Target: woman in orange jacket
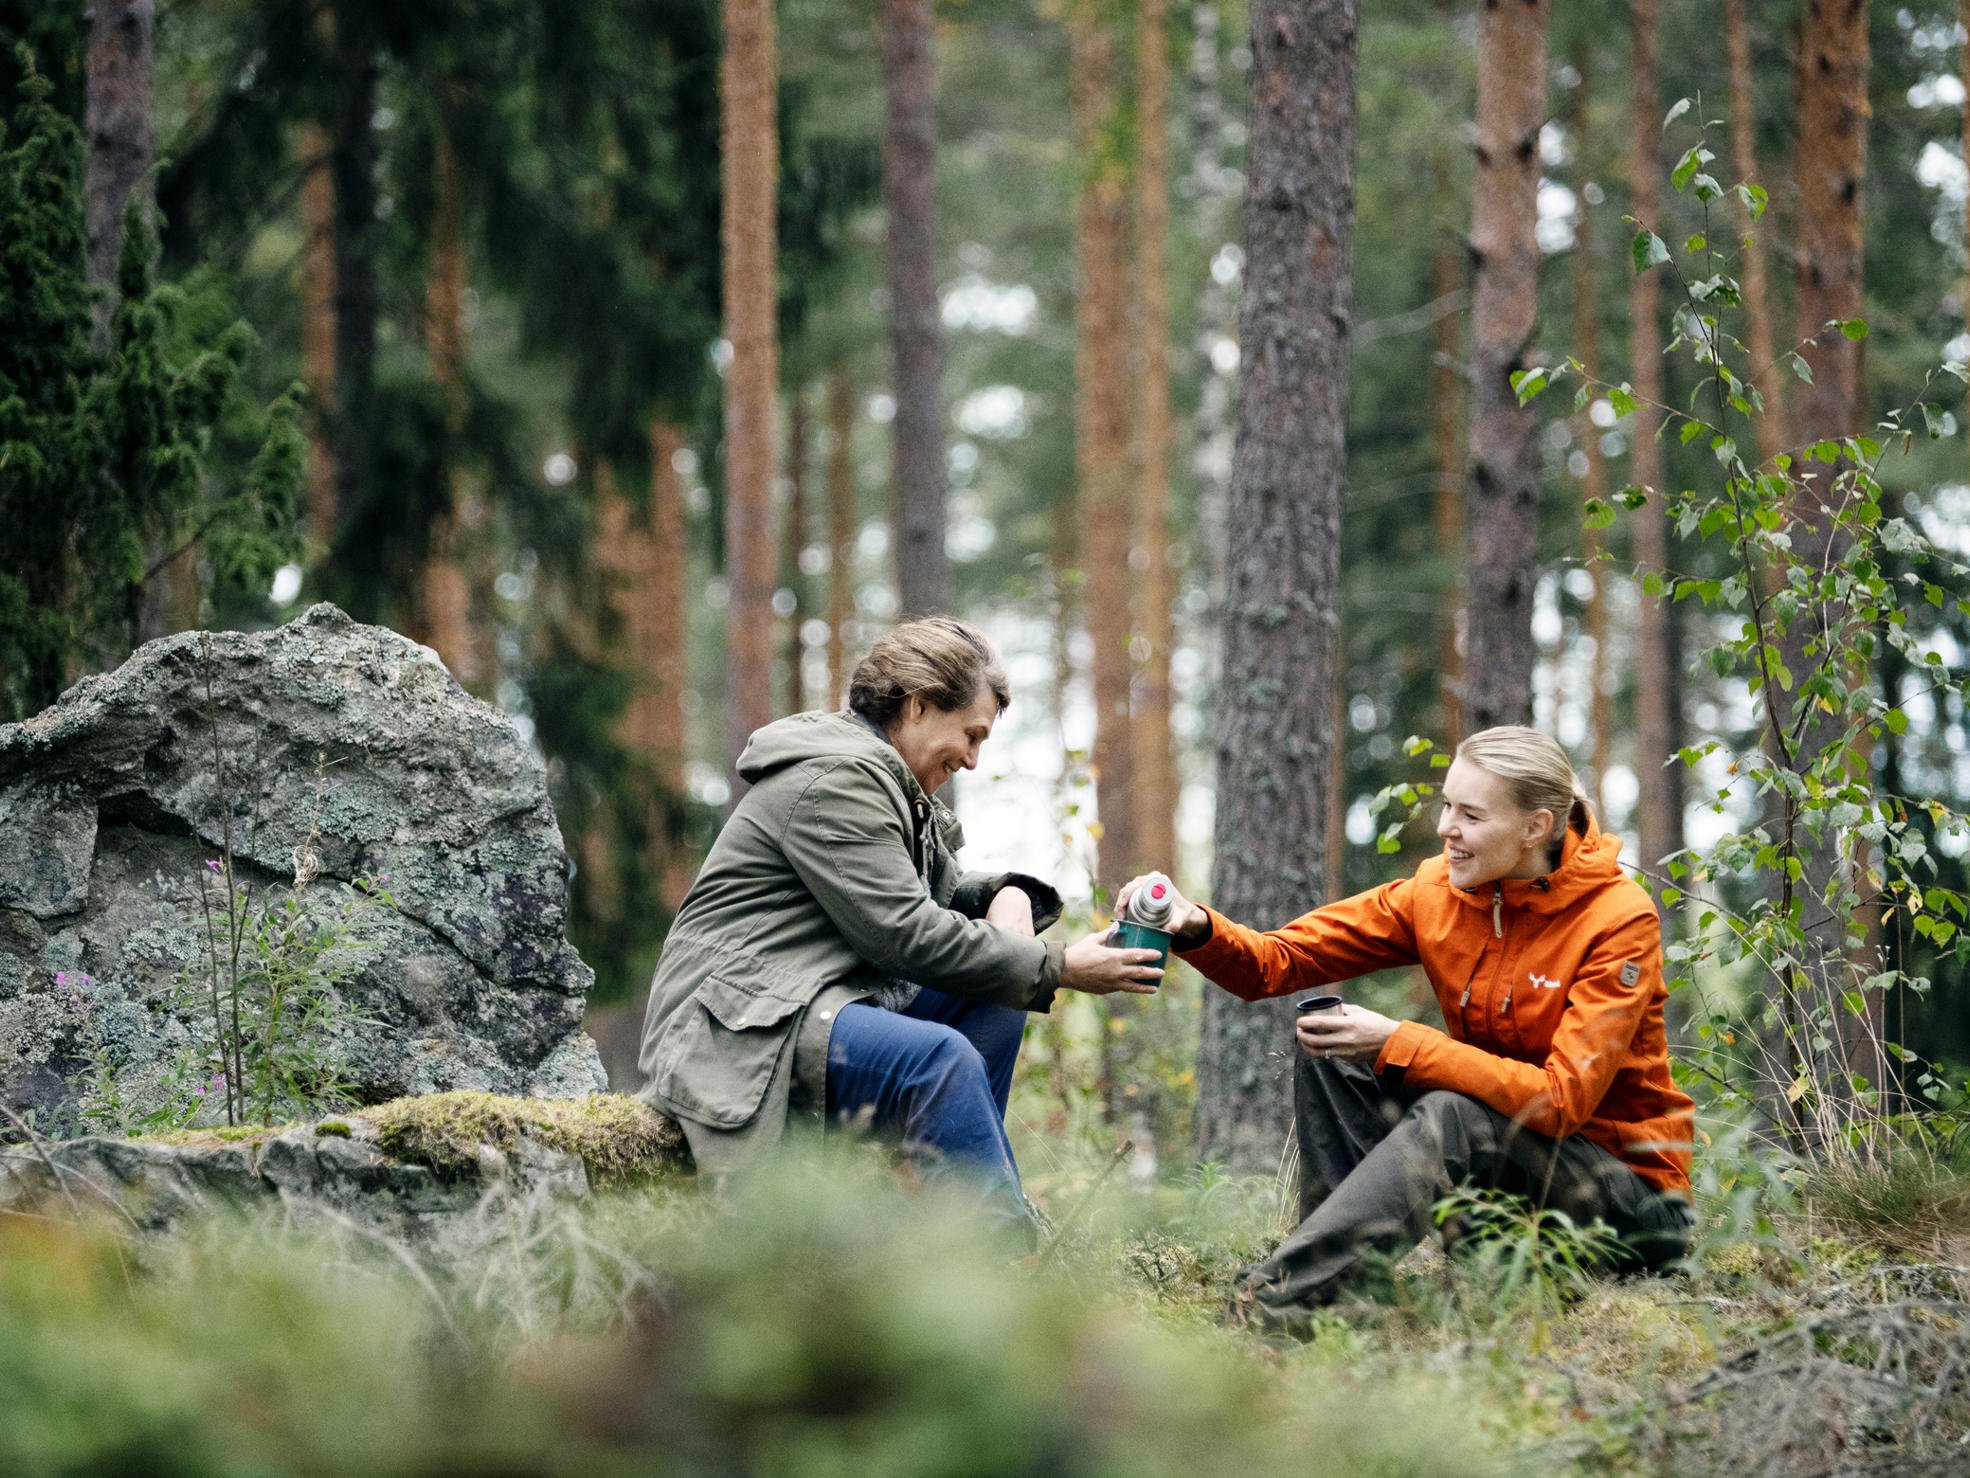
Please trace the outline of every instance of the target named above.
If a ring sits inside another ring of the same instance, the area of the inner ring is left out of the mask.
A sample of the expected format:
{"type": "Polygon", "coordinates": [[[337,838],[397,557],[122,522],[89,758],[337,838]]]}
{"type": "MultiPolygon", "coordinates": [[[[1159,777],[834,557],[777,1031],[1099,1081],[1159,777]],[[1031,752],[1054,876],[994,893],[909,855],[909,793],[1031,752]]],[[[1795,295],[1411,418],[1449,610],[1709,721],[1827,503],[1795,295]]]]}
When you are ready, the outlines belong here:
{"type": "MultiPolygon", "coordinates": [[[[1248,1001],[1287,995],[1393,966],[1421,964],[1443,1009],[1445,1031],[1349,1005],[1298,1017],[1295,1110],[1301,1158],[1301,1226],[1271,1257],[1242,1273],[1235,1307],[1257,1321],[1295,1325],[1370,1265],[1401,1255],[1432,1227],[1435,1206],[1457,1186],[1497,1186],[1526,1194],[1584,1224],[1598,1216],[1622,1239],[1624,1264],[1657,1268],[1687,1250],[1693,1102],[1672,1083],[1667,1052],[1659,920],[1650,897],[1616,866],[1620,840],[1600,832],[1561,747],[1533,729],[1501,726],[1474,734],[1460,746],[1443,782],[1438,832],[1445,849],[1407,878],[1313,911],[1264,934],[1181,898],[1174,913],[1176,950],[1216,984],[1248,1001]]],[[[1117,899],[1125,910],[1134,882],[1117,899]]]]}

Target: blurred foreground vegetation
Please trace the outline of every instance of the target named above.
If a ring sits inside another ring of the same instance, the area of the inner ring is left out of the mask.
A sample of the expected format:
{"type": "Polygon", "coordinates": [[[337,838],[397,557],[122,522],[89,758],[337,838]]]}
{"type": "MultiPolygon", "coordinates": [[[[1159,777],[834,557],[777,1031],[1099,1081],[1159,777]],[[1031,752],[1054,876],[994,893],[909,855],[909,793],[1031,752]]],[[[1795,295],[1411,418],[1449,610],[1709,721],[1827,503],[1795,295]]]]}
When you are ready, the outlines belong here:
{"type": "Polygon", "coordinates": [[[440,1267],[373,1240],[271,1220],[211,1222],[166,1247],[132,1247],[110,1220],[79,1225],[64,1208],[0,1219],[0,1469],[13,1474],[518,1473],[1185,1474],[1306,1470],[1380,1474],[1552,1471],[1934,1472],[1970,1429],[1970,1276],[1964,1270],[1970,1165],[1945,1141],[1830,1185],[1721,1141],[1703,1161],[1703,1244],[1687,1275],[1628,1283],[1581,1278],[1560,1258],[1505,1241],[1454,1259],[1423,1252],[1399,1268],[1391,1302],[1340,1305],[1308,1345],[1271,1343],[1215,1323],[1235,1268],[1280,1235],[1278,1185],[1193,1171],[1151,1186],[1133,1182],[1090,1134],[1023,1132],[1030,1189],[1057,1222],[1053,1243],[1022,1263],[991,1247],[961,1208],[910,1192],[869,1153],[791,1158],[727,1205],[684,1186],[614,1192],[579,1207],[489,1196],[459,1254],[440,1267]]]}

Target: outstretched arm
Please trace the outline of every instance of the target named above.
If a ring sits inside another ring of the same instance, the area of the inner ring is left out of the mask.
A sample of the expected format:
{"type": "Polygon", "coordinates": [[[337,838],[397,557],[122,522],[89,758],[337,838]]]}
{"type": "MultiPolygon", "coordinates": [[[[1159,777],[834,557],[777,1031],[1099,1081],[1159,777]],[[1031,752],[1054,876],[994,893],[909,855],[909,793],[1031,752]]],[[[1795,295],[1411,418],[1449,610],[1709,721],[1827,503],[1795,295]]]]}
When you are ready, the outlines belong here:
{"type": "Polygon", "coordinates": [[[1349,979],[1388,967],[1416,963],[1418,958],[1411,918],[1410,880],[1404,879],[1311,911],[1279,929],[1261,932],[1236,923],[1215,910],[1190,905],[1203,919],[1187,918],[1175,941],[1185,960],[1225,990],[1251,1001],[1349,979]]]}

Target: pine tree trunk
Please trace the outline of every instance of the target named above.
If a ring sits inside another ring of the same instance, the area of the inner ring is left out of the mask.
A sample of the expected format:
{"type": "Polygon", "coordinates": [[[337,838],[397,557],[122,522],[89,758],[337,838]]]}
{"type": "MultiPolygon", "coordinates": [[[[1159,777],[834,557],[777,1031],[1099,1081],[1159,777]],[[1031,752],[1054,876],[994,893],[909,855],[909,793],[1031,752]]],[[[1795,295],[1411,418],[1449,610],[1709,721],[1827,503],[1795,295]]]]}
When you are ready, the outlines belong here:
{"type": "MultiPolygon", "coordinates": [[[[1217,729],[1217,797],[1213,901],[1231,917],[1260,928],[1274,928],[1326,898],[1324,844],[1338,649],[1340,515],[1349,367],[1357,19],[1353,0],[1254,0],[1251,13],[1252,103],[1245,220],[1246,280],[1240,319],[1243,372],[1229,521],[1233,542],[1224,625],[1224,673],[1217,729]]],[[[1246,1172],[1277,1164],[1289,1128],[1289,1005],[1251,1006],[1213,990],[1206,995],[1198,1062],[1197,1147],[1199,1156],[1246,1172]]]]}
{"type": "Polygon", "coordinates": [[[945,545],[946,485],[942,398],[943,348],[936,267],[935,128],[931,0],[882,0],[882,53],[885,88],[883,171],[889,225],[888,256],[895,412],[893,427],[893,506],[899,598],[904,616],[949,612],[953,605],[952,572],[945,545]]]}
{"type": "MultiPolygon", "coordinates": [[[[1680,742],[1681,675],[1675,662],[1674,615],[1666,594],[1658,599],[1639,592],[1636,665],[1637,751],[1634,767],[1640,786],[1637,820],[1641,868],[1654,870],[1682,846],[1682,765],[1673,759],[1680,742]]],[[[1665,401],[1660,290],[1661,272],[1649,271],[1630,278],[1631,384],[1642,407],[1627,420],[1632,480],[1648,491],[1649,501],[1631,519],[1633,561],[1640,570],[1662,572],[1669,566],[1669,535],[1656,407],[1665,401]]],[[[1656,230],[1660,223],[1660,149],[1662,112],[1657,91],[1658,26],[1656,0],[1632,0],[1632,102],[1628,172],[1630,212],[1644,229],[1656,230]]]]}
{"type": "Polygon", "coordinates": [[[334,212],[336,386],[333,459],[338,516],[345,517],[360,505],[368,489],[379,302],[376,281],[376,142],[373,122],[377,104],[378,61],[369,0],[331,0],[323,14],[331,50],[333,93],[330,157],[334,212]]]}
{"type": "MultiPolygon", "coordinates": [[[[1196,354],[1202,379],[1196,412],[1189,422],[1192,451],[1190,466],[1196,489],[1194,519],[1211,619],[1199,633],[1204,648],[1206,685],[1215,689],[1222,674],[1216,615],[1222,610],[1228,576],[1226,510],[1236,411],[1236,368],[1219,364],[1213,353],[1221,341],[1235,342],[1239,296],[1236,276],[1211,271],[1198,288],[1196,354]]],[[[1189,120],[1190,162],[1184,192],[1195,201],[1196,230],[1207,239],[1222,239],[1238,221],[1243,174],[1229,163],[1234,151],[1242,155],[1244,123],[1228,116],[1220,52],[1224,17],[1218,0],[1201,0],[1190,7],[1192,41],[1184,110],[1189,120]]]]}
{"type": "MultiPolygon", "coordinates": [[[[1589,701],[1590,757],[1597,808],[1605,821],[1605,780],[1610,761],[1612,734],[1612,696],[1609,685],[1609,628],[1607,552],[1603,530],[1583,525],[1585,565],[1594,580],[1586,615],[1594,652],[1589,666],[1589,701]]],[[[1597,274],[1598,252],[1594,222],[1583,190],[1578,193],[1572,254],[1575,352],[1590,383],[1601,379],[1597,274]]],[[[1600,431],[1584,416],[1579,426],[1586,466],[1581,489],[1585,502],[1604,505],[1607,501],[1607,483],[1600,431]]],[[[1571,97],[1567,120],[1577,150],[1582,150],[1587,136],[1591,49],[1583,45],[1575,49],[1573,65],[1579,78],[1571,97]]]]}
{"type": "Polygon", "coordinates": [[[476,691],[482,676],[472,624],[470,587],[462,555],[464,534],[461,504],[465,496],[457,455],[466,413],[462,308],[467,282],[463,170],[445,118],[439,117],[433,142],[433,202],[424,323],[428,368],[445,413],[445,503],[431,524],[421,582],[422,640],[431,647],[462,686],[476,691]]]}
{"type": "MultiPolygon", "coordinates": [[[[1433,523],[1438,551],[1452,572],[1452,584],[1443,601],[1438,648],[1439,690],[1443,713],[1443,743],[1453,749],[1463,735],[1464,664],[1459,639],[1460,616],[1466,606],[1459,589],[1464,568],[1466,460],[1464,432],[1466,425],[1466,377],[1463,365],[1460,325],[1464,314],[1440,313],[1433,326],[1433,350],[1430,379],[1435,480],[1433,523]]],[[[1464,251],[1461,239],[1439,230],[1432,256],[1433,297],[1438,302],[1464,289],[1464,251]]],[[[1446,159],[1436,172],[1439,196],[1448,196],[1452,175],[1446,159]]]]}
{"type": "Polygon", "coordinates": [[[1085,173],[1076,210],[1078,285],[1076,312],[1076,475],[1082,512],[1082,562],[1096,717],[1093,753],[1100,834],[1097,847],[1099,885],[1112,893],[1141,859],[1133,827],[1135,805],[1130,704],[1132,670],[1129,560],[1133,521],[1128,482],[1130,442],[1126,299],[1126,196],[1122,177],[1101,142],[1116,102],[1113,42],[1093,0],[1077,0],[1070,14],[1074,136],[1085,173]]]}
{"type": "MultiPolygon", "coordinates": [[[[1799,195],[1796,277],[1798,336],[1817,340],[1803,351],[1813,377],[1798,393],[1796,435],[1802,440],[1854,435],[1862,428],[1863,345],[1826,326],[1830,321],[1857,318],[1862,313],[1863,193],[1867,169],[1869,42],[1866,7],[1855,0],[1808,0],[1801,34],[1801,82],[1795,164],[1799,195]]],[[[1837,837],[1816,838],[1799,827],[1808,955],[1807,969],[1820,1006],[1849,1026],[1837,1003],[1847,964],[1844,953],[1845,911],[1819,903],[1842,871],[1837,837]]],[[[1844,556],[1845,540],[1819,510],[1836,469],[1822,467],[1793,500],[1792,556],[1812,569],[1831,568],[1844,556]]],[[[1803,770],[1840,735],[1841,717],[1812,709],[1801,719],[1778,699],[1772,707],[1797,736],[1792,752],[1794,767],[1803,770]]],[[[1822,656],[1807,655],[1806,642],[1821,624],[1802,609],[1780,644],[1796,691],[1822,656]]],[[[1877,1063],[1855,1060],[1851,1038],[1847,1061],[1825,1066],[1825,1083],[1843,1086],[1848,1069],[1878,1076],[1877,1063]]],[[[1863,756],[1849,754],[1846,762],[1857,771],[1863,756]]]]}
{"type": "MultiPolygon", "coordinates": [[[[1777,365],[1770,291],[1763,236],[1768,220],[1752,220],[1748,206],[1738,203],[1746,242],[1741,253],[1740,280],[1751,381],[1761,393],[1764,409],[1754,428],[1759,462],[1767,465],[1787,444],[1785,413],[1787,372],[1777,365]]],[[[1724,27],[1730,91],[1729,119],[1735,166],[1740,179],[1761,184],[1755,148],[1755,102],[1744,0],[1724,0],[1724,27]]]]}
{"type": "Polygon", "coordinates": [[[1518,403],[1509,377],[1525,365],[1536,322],[1539,254],[1535,233],[1539,135],[1546,120],[1547,0],[1487,0],[1479,8],[1475,178],[1473,192],[1472,396],[1466,687],[1467,722],[1472,729],[1530,721],[1534,656],[1531,626],[1538,538],[1539,487],[1536,416],[1518,403]]]}
{"type": "Polygon", "coordinates": [[[830,374],[828,402],[830,445],[827,484],[829,543],[828,687],[823,706],[832,709],[845,703],[849,677],[847,631],[854,609],[853,569],[855,548],[854,505],[855,486],[852,442],[855,414],[855,395],[847,370],[838,367],[830,374]]]}
{"type": "Polygon", "coordinates": [[[783,713],[794,713],[806,709],[801,628],[806,608],[802,599],[804,579],[799,561],[807,543],[808,472],[810,427],[805,393],[798,387],[792,392],[788,418],[787,470],[788,495],[781,566],[782,588],[793,594],[793,605],[785,620],[783,651],[787,672],[783,713]]]}
{"type": "MultiPolygon", "coordinates": [[[[85,61],[85,124],[86,156],[84,190],[87,282],[102,292],[92,307],[92,339],[99,352],[109,347],[126,210],[134,194],[147,221],[155,221],[154,187],[149,172],[155,156],[153,116],[155,19],[152,0],[95,0],[83,8],[87,25],[85,61]]],[[[196,609],[197,575],[196,554],[188,548],[145,581],[135,600],[135,640],[141,644],[171,631],[172,613],[188,586],[196,609]]],[[[177,530],[166,529],[145,537],[142,567],[151,571],[177,542],[177,530]]]]}
{"type": "Polygon", "coordinates": [[[309,121],[299,126],[297,151],[301,173],[299,196],[303,233],[301,256],[301,372],[308,399],[304,410],[308,447],[304,482],[309,542],[323,555],[333,546],[337,525],[337,487],[332,430],[337,418],[335,203],[329,136],[319,122],[309,121]]]}
{"type": "Polygon", "coordinates": [[[728,591],[727,673],[728,763],[733,765],[751,733],[774,716],[771,686],[775,541],[772,535],[775,405],[778,370],[776,274],[777,88],[775,21],[771,0],[720,0],[725,35],[720,70],[722,179],[723,295],[726,337],[733,351],[725,382],[726,488],[725,533],[728,591]]]}
{"type": "Polygon", "coordinates": [[[1170,467],[1173,441],[1170,407],[1170,308],[1167,256],[1169,217],[1168,90],[1170,69],[1167,0],[1140,0],[1136,28],[1137,152],[1134,181],[1137,266],[1137,485],[1140,553],[1139,625],[1142,638],[1140,678],[1133,707],[1136,834],[1140,859],[1164,870],[1175,866],[1178,783],[1171,725],[1171,662],[1174,646],[1172,573],[1169,558],[1170,467]]]}
{"type": "Polygon", "coordinates": [[[97,341],[106,344],[122,241],[124,216],[131,194],[136,193],[147,219],[154,215],[154,191],[149,172],[156,156],[153,118],[155,22],[153,0],[91,0],[85,9],[87,23],[85,129],[87,149],[85,197],[88,282],[106,293],[94,309],[97,341]]]}

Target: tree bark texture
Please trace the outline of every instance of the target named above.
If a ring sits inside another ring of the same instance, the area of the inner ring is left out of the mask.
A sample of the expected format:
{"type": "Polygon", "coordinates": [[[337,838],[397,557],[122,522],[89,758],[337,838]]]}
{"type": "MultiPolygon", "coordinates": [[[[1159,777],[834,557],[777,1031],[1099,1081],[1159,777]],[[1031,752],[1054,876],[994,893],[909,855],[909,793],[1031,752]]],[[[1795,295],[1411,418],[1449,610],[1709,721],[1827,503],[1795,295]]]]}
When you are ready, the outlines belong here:
{"type": "Polygon", "coordinates": [[[723,299],[726,337],[733,351],[725,379],[727,620],[728,765],[732,765],[752,732],[772,719],[772,607],[777,544],[772,535],[775,405],[778,371],[776,272],[777,80],[775,21],[771,0],[721,0],[724,36],[720,68],[722,180],[723,299]]]}
{"type": "Polygon", "coordinates": [[[1180,793],[1171,726],[1171,658],[1174,647],[1173,585],[1169,554],[1170,469],[1173,439],[1170,406],[1171,353],[1167,245],[1169,218],[1168,94],[1170,65],[1167,0],[1139,0],[1136,27],[1137,154],[1134,179],[1137,283],[1137,516],[1140,575],[1137,623],[1141,663],[1133,710],[1137,842],[1141,859],[1164,870],[1176,865],[1175,813],[1180,793]]]}
{"type": "Polygon", "coordinates": [[[953,602],[952,571],[946,548],[946,473],[943,428],[942,378],[944,358],[936,266],[935,129],[932,0],[882,0],[882,50],[885,96],[882,154],[888,225],[888,266],[895,411],[893,427],[893,510],[900,605],[904,617],[950,612],[953,602]]]}
{"type": "MultiPolygon", "coordinates": [[[[1799,440],[1852,436],[1862,428],[1863,341],[1850,341],[1828,322],[1856,318],[1863,312],[1863,190],[1867,169],[1869,42],[1867,7],[1859,0],[1808,0],[1801,25],[1801,79],[1795,169],[1799,193],[1796,269],[1798,336],[1817,340],[1802,350],[1813,376],[1795,398],[1799,440]]],[[[1850,1026],[1837,1001],[1849,963],[1844,956],[1845,909],[1814,928],[1829,911],[1818,903],[1842,872],[1839,839],[1831,834],[1818,839],[1800,828],[1802,858],[1811,973],[1822,996],[1815,1004],[1850,1026]]],[[[1789,508],[1793,556],[1815,569],[1829,569],[1843,558],[1846,542],[1824,511],[1837,469],[1813,464],[1789,508]]],[[[1796,768],[1804,769],[1840,736],[1841,719],[1816,708],[1802,714],[1786,709],[1782,695],[1772,694],[1773,712],[1783,715],[1792,733],[1796,768]]],[[[1802,608],[1780,644],[1797,690],[1824,652],[1807,655],[1805,642],[1822,626],[1818,614],[1802,608]]],[[[1826,1081],[1842,1086],[1849,1067],[1878,1079],[1878,1063],[1856,1057],[1865,1044],[1849,1033],[1847,1061],[1829,1067],[1826,1081]]],[[[1850,753],[1846,763],[1858,770],[1864,757],[1850,753]]]]}
{"type": "MultiPolygon", "coordinates": [[[[1434,322],[1430,385],[1434,467],[1433,524],[1439,556],[1450,568],[1450,588],[1445,592],[1440,615],[1438,679],[1443,718],[1442,742],[1452,749],[1462,738],[1464,669],[1458,626],[1466,603],[1462,598],[1465,540],[1466,430],[1466,381],[1461,338],[1462,314],[1443,313],[1434,322]]],[[[1464,290],[1464,252],[1461,240],[1442,229],[1432,253],[1433,298],[1438,301],[1464,290]]],[[[1445,159],[1436,172],[1439,195],[1449,193],[1452,172],[1445,159]]]]}
{"type": "MultiPolygon", "coordinates": [[[[1636,672],[1639,865],[1658,870],[1664,858],[1682,847],[1682,764],[1673,758],[1680,742],[1681,675],[1674,660],[1673,611],[1666,591],[1660,599],[1639,591],[1636,672]]],[[[1642,407],[1627,420],[1633,482],[1647,490],[1648,500],[1631,518],[1631,553],[1638,570],[1665,572],[1669,563],[1669,527],[1658,431],[1665,394],[1661,316],[1661,270],[1633,275],[1630,290],[1632,388],[1642,407]]],[[[1628,177],[1631,213],[1643,229],[1656,230],[1661,223],[1661,110],[1657,79],[1659,47],[1657,0],[1632,0],[1631,108],[1628,177]]]]}
{"type": "Polygon", "coordinates": [[[339,517],[359,506],[367,489],[379,303],[376,281],[376,142],[374,132],[379,64],[369,0],[332,0],[324,15],[334,81],[330,155],[334,212],[336,383],[334,457],[339,517]]]}
{"type": "Polygon", "coordinates": [[[846,633],[854,608],[854,471],[852,443],[855,415],[855,395],[847,370],[838,366],[829,374],[828,413],[830,443],[827,482],[829,542],[828,687],[823,706],[834,707],[845,703],[848,684],[846,633]]]}
{"type": "Polygon", "coordinates": [[[1470,729],[1530,721],[1534,651],[1531,628],[1538,539],[1539,477],[1536,415],[1519,405],[1509,377],[1524,366],[1536,324],[1539,251],[1535,235],[1540,133],[1546,119],[1547,0],[1480,0],[1473,221],[1471,476],[1468,543],[1466,705],[1470,729]]]}
{"type": "MultiPolygon", "coordinates": [[[[1586,613],[1593,653],[1589,668],[1590,759],[1597,810],[1605,817],[1603,797],[1612,741],[1612,696],[1609,683],[1608,563],[1603,530],[1583,525],[1584,562],[1594,582],[1586,613]]],[[[1589,382],[1602,379],[1598,305],[1598,244],[1584,189],[1584,177],[1576,183],[1575,241],[1572,253],[1575,351],[1589,382]]],[[[1606,504],[1608,489],[1600,433],[1588,416],[1580,419],[1581,445],[1586,462],[1581,491],[1585,502],[1606,504]]],[[[1579,77],[1568,108],[1568,126],[1578,158],[1584,157],[1591,71],[1588,47],[1582,46],[1575,51],[1573,66],[1579,77]]]]}
{"type": "Polygon", "coordinates": [[[1795,162],[1799,199],[1796,276],[1799,337],[1818,341],[1802,352],[1813,371],[1812,383],[1801,386],[1797,399],[1801,439],[1847,436],[1859,428],[1860,343],[1825,328],[1828,321],[1858,317],[1862,310],[1862,191],[1867,165],[1869,43],[1866,6],[1858,0],[1809,0],[1803,17],[1800,104],[1795,162]]]}
{"type": "Polygon", "coordinates": [[[149,220],[154,214],[154,192],[149,172],[156,156],[153,116],[154,0],[91,0],[86,9],[87,24],[85,130],[87,149],[85,184],[88,282],[111,292],[95,307],[97,337],[107,333],[122,242],[124,214],[134,192],[149,220]]]}
{"type": "Polygon", "coordinates": [[[1130,427],[1127,355],[1127,203],[1123,168],[1108,139],[1116,97],[1113,39],[1093,0],[1077,0],[1070,14],[1073,130],[1084,174],[1076,210],[1078,281],[1076,312],[1076,475],[1083,518],[1081,551],[1087,627],[1093,646],[1092,681],[1096,720],[1093,754],[1099,824],[1098,883],[1112,893],[1141,859],[1133,825],[1135,805],[1130,704],[1132,671],[1129,557],[1134,520],[1130,494],[1130,427]]]}
{"type": "MultiPolygon", "coordinates": [[[[1777,364],[1769,281],[1763,236],[1771,217],[1752,220],[1749,208],[1740,201],[1738,207],[1745,239],[1740,258],[1740,285],[1752,384],[1760,391],[1764,407],[1753,431],[1760,464],[1768,464],[1788,444],[1785,413],[1788,372],[1777,364]]],[[[1743,182],[1762,184],[1755,148],[1755,101],[1744,0],[1724,0],[1723,18],[1729,75],[1729,122],[1736,173],[1743,182]]]]}
{"type": "MultiPolygon", "coordinates": [[[[1228,915],[1258,928],[1274,928],[1324,900],[1329,759],[1339,658],[1339,551],[1349,357],[1356,103],[1357,13],[1352,0],[1254,0],[1251,12],[1251,119],[1244,234],[1246,279],[1240,317],[1243,374],[1228,519],[1233,538],[1223,625],[1224,665],[1217,730],[1217,800],[1212,898],[1228,915]]],[[[1273,1168],[1289,1133],[1290,1005],[1248,1005],[1212,990],[1205,997],[1198,1065],[1198,1156],[1247,1172],[1273,1168]]]]}
{"type": "Polygon", "coordinates": [[[334,186],[329,135],[318,121],[302,123],[297,134],[301,178],[299,199],[303,231],[300,272],[302,381],[308,393],[304,412],[308,443],[304,483],[309,541],[324,554],[334,541],[337,521],[337,488],[332,431],[337,416],[336,347],[336,271],[334,186]]]}

